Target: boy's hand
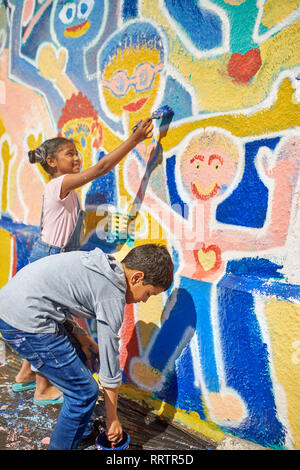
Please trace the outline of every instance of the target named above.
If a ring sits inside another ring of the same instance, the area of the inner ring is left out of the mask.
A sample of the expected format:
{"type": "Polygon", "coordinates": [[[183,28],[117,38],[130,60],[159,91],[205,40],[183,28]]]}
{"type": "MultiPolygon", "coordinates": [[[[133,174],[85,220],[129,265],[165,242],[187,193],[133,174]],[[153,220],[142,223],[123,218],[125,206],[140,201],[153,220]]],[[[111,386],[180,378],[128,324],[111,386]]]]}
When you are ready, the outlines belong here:
{"type": "Polygon", "coordinates": [[[123,434],[123,430],[118,418],[115,419],[111,421],[109,420],[106,421],[106,433],[107,437],[110,442],[115,444],[115,445],[122,440],[123,434]]]}
{"type": "Polygon", "coordinates": [[[99,357],[99,349],[98,345],[90,336],[81,334],[76,334],[78,335],[74,335],[80,344],[82,352],[84,353],[87,359],[87,364],[89,369],[93,372],[99,372],[98,363],[97,361],[99,357]]]}
{"type": "Polygon", "coordinates": [[[134,138],[136,139],[137,143],[141,142],[147,138],[151,138],[153,134],[153,124],[151,119],[150,118],[142,122],[134,132],[134,138]]]}

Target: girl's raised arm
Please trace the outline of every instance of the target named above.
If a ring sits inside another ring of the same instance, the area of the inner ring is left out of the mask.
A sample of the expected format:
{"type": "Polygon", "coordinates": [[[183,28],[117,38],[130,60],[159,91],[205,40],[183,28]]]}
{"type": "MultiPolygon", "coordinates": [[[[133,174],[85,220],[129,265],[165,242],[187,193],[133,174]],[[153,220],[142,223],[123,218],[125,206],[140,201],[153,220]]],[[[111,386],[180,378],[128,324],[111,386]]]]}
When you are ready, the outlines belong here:
{"type": "Polygon", "coordinates": [[[66,174],[63,180],[61,190],[61,197],[62,199],[72,190],[80,187],[87,183],[108,173],[139,143],[146,139],[152,137],[153,126],[152,121],[149,119],[143,122],[138,128],[129,138],[113,151],[106,155],[98,162],[93,166],[79,173],[73,174],[66,174]]]}

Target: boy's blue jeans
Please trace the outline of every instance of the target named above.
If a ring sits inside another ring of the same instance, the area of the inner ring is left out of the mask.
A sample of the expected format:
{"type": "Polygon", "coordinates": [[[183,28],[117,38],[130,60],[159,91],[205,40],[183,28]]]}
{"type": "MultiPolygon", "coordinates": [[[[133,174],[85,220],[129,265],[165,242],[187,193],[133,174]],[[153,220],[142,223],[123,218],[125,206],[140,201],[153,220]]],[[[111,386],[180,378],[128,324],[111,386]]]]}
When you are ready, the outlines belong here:
{"type": "Polygon", "coordinates": [[[22,357],[26,359],[43,375],[62,391],[64,395],[64,401],[55,427],[50,440],[49,450],[67,450],[76,449],[88,426],[98,397],[98,385],[91,372],[81,360],[69,339],[63,327],[59,327],[57,332],[48,334],[38,334],[26,333],[11,326],[0,319],[0,331],[4,340],[22,357]]]}

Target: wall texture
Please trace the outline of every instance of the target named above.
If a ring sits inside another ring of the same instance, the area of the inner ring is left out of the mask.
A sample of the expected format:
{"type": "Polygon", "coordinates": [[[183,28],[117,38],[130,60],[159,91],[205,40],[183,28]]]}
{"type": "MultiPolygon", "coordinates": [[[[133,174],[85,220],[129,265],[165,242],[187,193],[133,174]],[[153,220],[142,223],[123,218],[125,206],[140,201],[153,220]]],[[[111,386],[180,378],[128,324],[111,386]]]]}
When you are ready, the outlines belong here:
{"type": "MultiPolygon", "coordinates": [[[[0,260],[0,287],[27,263],[32,243],[38,232],[43,188],[49,179],[40,167],[28,164],[27,151],[59,133],[76,141],[85,168],[119,145],[130,133],[133,126],[161,105],[170,105],[174,115],[155,122],[155,136],[152,141],[141,144],[112,172],[79,191],[87,213],[83,250],[100,246],[105,252],[114,252],[119,259],[133,246],[148,241],[167,243],[177,268],[174,283],[169,292],[151,299],[146,304],[127,307],[121,334],[121,362],[124,378],[122,393],[151,406],[160,414],[180,422],[217,440],[227,433],[276,449],[300,449],[299,373],[300,363],[300,218],[299,201],[300,130],[300,1],[274,0],[1,0],[0,5],[0,260]]],[[[85,325],[94,336],[96,326],[90,322],[85,325]]]]}

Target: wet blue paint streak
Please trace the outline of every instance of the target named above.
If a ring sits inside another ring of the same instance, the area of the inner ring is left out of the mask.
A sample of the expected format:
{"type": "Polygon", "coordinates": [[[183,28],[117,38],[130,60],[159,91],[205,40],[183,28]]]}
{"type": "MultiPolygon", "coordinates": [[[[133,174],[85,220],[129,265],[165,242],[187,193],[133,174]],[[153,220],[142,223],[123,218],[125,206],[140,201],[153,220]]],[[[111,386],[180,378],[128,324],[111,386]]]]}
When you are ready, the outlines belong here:
{"type": "Polygon", "coordinates": [[[176,80],[172,77],[168,76],[166,82],[166,83],[162,105],[169,105],[172,109],[174,111],[174,115],[172,121],[174,122],[177,120],[182,119],[188,117],[192,115],[192,102],[191,97],[187,90],[176,80]]]}
{"type": "Polygon", "coordinates": [[[173,210],[174,210],[185,218],[188,218],[189,209],[188,211],[188,205],[183,202],[177,190],[175,175],[175,170],[176,156],[174,155],[166,160],[166,170],[167,184],[171,206],[173,210]]]}
{"type": "Polygon", "coordinates": [[[227,263],[226,272],[231,273],[237,275],[245,275],[250,276],[259,274],[260,277],[268,279],[271,278],[282,279],[283,275],[279,270],[284,266],[271,262],[270,260],[262,258],[255,257],[253,258],[243,258],[240,260],[232,260],[227,263]]]}
{"type": "Polygon", "coordinates": [[[262,295],[275,296],[281,299],[292,301],[300,301],[300,286],[291,284],[286,282],[281,282],[284,278],[283,274],[279,271],[283,266],[275,264],[267,259],[255,257],[257,258],[244,258],[240,260],[235,260],[228,262],[227,267],[226,274],[219,283],[220,286],[229,288],[233,290],[237,290],[252,293],[254,292],[262,295]]]}

